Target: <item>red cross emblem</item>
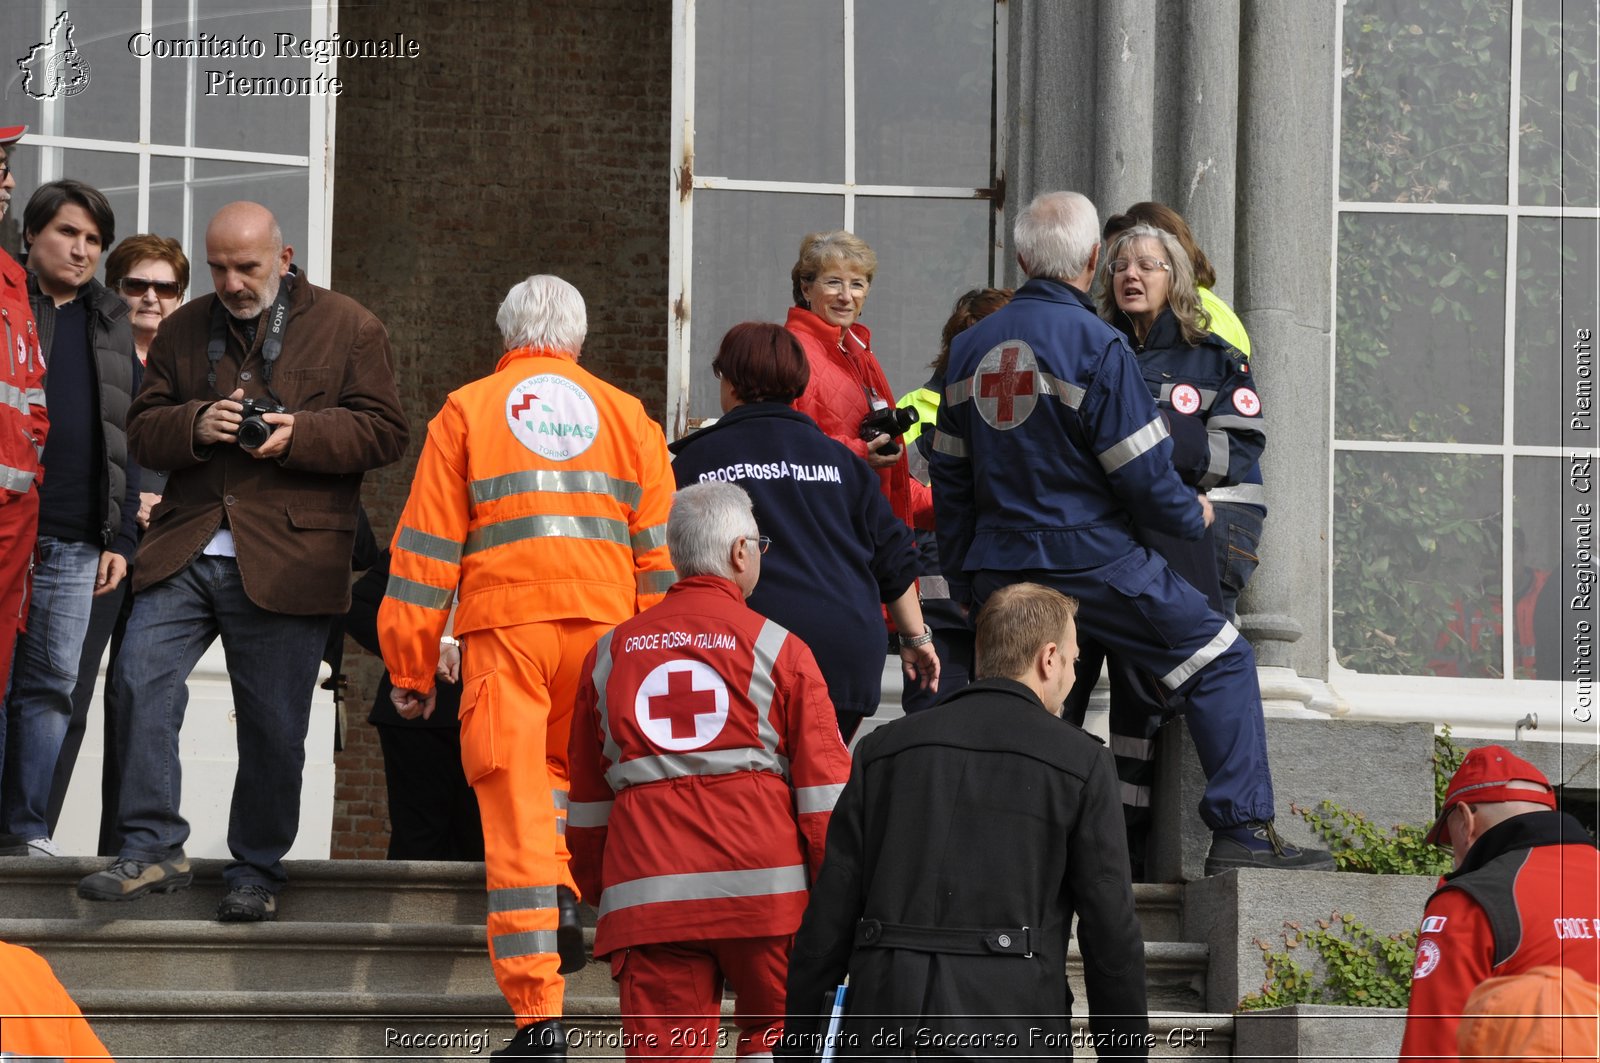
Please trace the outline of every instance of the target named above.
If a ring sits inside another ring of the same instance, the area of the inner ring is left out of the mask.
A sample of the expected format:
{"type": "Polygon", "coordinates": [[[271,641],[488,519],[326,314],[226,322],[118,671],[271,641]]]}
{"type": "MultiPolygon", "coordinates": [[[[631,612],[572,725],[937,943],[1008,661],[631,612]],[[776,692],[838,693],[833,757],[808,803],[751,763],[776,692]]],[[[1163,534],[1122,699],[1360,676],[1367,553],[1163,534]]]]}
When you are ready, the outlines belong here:
{"type": "Polygon", "coordinates": [[[1235,408],[1238,412],[1246,416],[1255,416],[1260,413],[1261,405],[1258,395],[1251,388],[1241,388],[1234,392],[1232,401],[1235,408]]]}
{"type": "Polygon", "coordinates": [[[1177,412],[1187,415],[1192,415],[1199,410],[1201,403],[1201,397],[1197,389],[1192,385],[1185,383],[1174,386],[1170,394],[1170,401],[1172,406],[1177,412]]]}
{"type": "Polygon", "coordinates": [[[646,738],[655,746],[676,751],[697,749],[710,743],[722,731],[727,719],[729,701],[726,687],[715,671],[699,661],[671,661],[654,669],[640,686],[635,698],[635,716],[646,738]]]}
{"type": "Polygon", "coordinates": [[[991,349],[981,361],[975,376],[977,406],[980,414],[989,425],[1001,430],[1012,429],[1027,419],[1036,404],[1039,389],[1036,382],[1036,359],[1029,345],[1021,341],[1006,341],[991,349]]]}

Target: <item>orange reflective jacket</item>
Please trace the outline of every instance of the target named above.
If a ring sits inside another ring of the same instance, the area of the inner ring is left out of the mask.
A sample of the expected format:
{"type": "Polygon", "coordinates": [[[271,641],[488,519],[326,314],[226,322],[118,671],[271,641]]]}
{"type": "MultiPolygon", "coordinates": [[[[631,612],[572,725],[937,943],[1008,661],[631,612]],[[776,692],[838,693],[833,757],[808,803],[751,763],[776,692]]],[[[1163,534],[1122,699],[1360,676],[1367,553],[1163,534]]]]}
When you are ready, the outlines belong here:
{"type": "Polygon", "coordinates": [[[76,1005],[44,959],[27,948],[0,942],[0,1055],[81,1063],[91,1060],[109,1060],[113,1058],[92,1030],[76,1005]]]}
{"type": "Polygon", "coordinates": [[[547,349],[521,348],[505,353],[495,372],[452,393],[430,427],[392,547],[391,575],[378,618],[383,657],[396,687],[431,691],[440,635],[459,586],[455,633],[577,617],[614,624],[657,602],[674,580],[664,534],[674,486],[663,432],[635,398],[588,374],[571,356],[547,349]]]}

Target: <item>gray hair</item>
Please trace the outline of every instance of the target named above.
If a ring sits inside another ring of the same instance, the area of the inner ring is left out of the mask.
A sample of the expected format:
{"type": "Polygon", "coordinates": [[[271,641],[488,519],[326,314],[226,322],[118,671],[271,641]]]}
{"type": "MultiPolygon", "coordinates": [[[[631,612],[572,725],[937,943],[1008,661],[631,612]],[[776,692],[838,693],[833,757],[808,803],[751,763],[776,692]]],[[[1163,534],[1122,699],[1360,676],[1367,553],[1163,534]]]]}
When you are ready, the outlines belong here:
{"type": "Polygon", "coordinates": [[[582,296],[574,286],[555,275],[534,275],[512,287],[499,308],[496,319],[503,338],[505,350],[527,347],[551,348],[577,356],[581,351],[587,332],[586,307],[582,296]]]}
{"type": "Polygon", "coordinates": [[[667,541],[674,568],[680,578],[702,575],[716,575],[731,579],[734,575],[730,558],[730,548],[737,538],[758,535],[751,499],[744,489],[736,484],[718,481],[707,481],[683,487],[675,493],[670,511],[667,529],[667,541]]]}
{"type": "Polygon", "coordinates": [[[1077,192],[1059,191],[1039,194],[1019,215],[1014,226],[1014,247],[1030,277],[1045,277],[1064,281],[1079,276],[1086,268],[1100,240],[1096,208],[1088,198],[1077,192]]]}

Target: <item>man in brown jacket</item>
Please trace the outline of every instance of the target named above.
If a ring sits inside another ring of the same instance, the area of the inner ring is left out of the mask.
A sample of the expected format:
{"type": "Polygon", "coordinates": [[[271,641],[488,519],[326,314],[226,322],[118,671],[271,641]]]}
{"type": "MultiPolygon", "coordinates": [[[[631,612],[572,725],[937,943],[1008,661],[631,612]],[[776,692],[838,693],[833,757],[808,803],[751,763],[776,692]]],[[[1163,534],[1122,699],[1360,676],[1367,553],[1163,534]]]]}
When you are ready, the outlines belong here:
{"type": "Polygon", "coordinates": [[[206,231],[206,255],[216,293],[190,301],[165,321],[150,350],[143,387],[128,415],[129,444],[142,464],[172,472],[135,561],[135,604],[114,678],[119,702],[120,858],[109,868],[79,882],[80,897],[121,901],[187,887],[193,877],[182,849],[190,830],[181,813],[178,738],[187,699],[186,677],[219,633],[227,653],[238,727],[239,765],[227,835],[233,860],[224,871],[229,890],[216,913],[220,921],[270,921],[285,877],[282,861],[297,833],[302,770],[312,694],[331,616],[348,609],[350,562],[362,473],[399,459],[409,435],[396,390],[388,336],[380,320],[348,298],[311,284],[291,266],[292,255],[271,212],[256,203],[236,202],[219,210],[206,231]]]}

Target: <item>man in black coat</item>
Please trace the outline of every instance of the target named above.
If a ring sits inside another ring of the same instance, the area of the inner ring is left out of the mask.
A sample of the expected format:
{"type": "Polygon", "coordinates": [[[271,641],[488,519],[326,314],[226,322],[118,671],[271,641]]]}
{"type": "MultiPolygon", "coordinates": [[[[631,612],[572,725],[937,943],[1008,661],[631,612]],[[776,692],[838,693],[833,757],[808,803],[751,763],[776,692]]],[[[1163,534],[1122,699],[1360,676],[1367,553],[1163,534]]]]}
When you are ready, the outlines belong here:
{"type": "Polygon", "coordinates": [[[836,804],[827,840],[827,855],[794,945],[789,974],[786,1031],[777,1055],[816,1056],[834,986],[849,973],[846,1015],[835,1049],[840,1057],[902,1058],[932,1054],[981,1059],[1021,1056],[1068,1058],[1074,1053],[1065,960],[1075,912],[1091,1017],[1080,1042],[1094,1044],[1100,1055],[1145,1059],[1149,1049],[1143,941],[1135,913],[1114,763],[1106,748],[1057,716],[1074,679],[1076,603],[1049,588],[1021,582],[993,594],[976,622],[976,673],[983,678],[929,710],[869,734],[857,748],[851,778],[836,804]]]}

